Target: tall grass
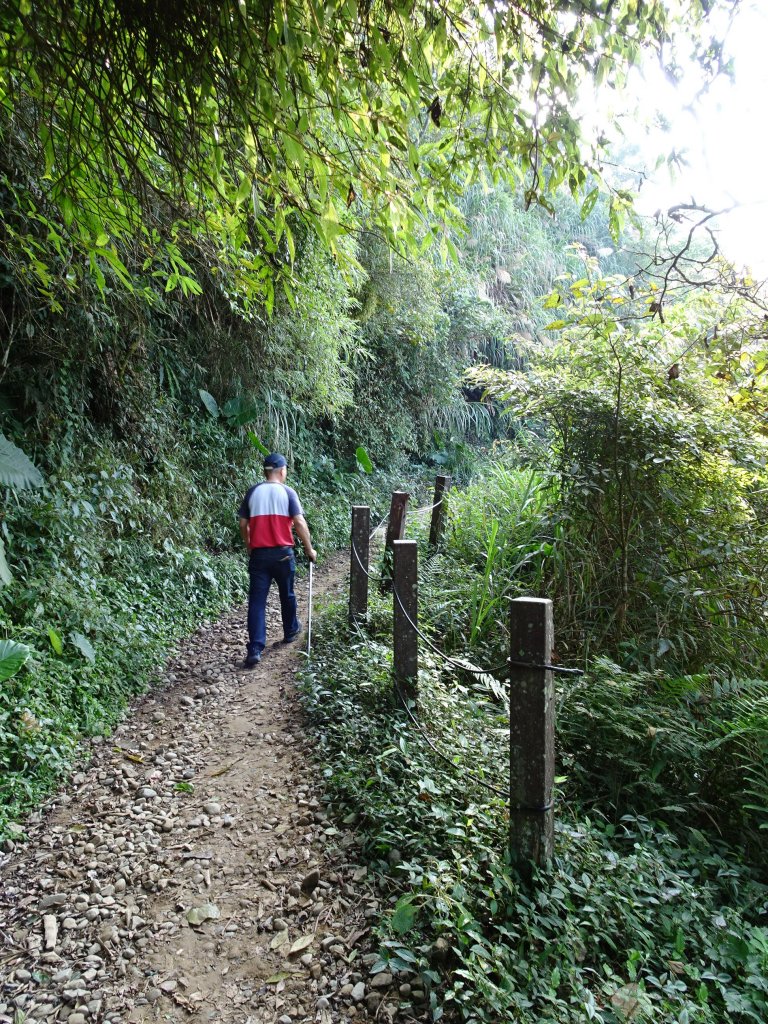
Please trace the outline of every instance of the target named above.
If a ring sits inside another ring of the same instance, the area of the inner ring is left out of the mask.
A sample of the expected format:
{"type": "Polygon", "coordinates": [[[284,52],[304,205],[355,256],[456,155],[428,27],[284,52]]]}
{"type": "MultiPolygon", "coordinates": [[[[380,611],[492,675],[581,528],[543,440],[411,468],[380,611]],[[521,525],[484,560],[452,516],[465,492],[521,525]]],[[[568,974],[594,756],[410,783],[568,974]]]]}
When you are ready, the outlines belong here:
{"type": "Polygon", "coordinates": [[[497,659],[505,656],[508,600],[524,593],[538,594],[541,590],[552,545],[547,538],[547,510],[550,498],[543,476],[535,471],[516,467],[503,459],[482,463],[479,477],[463,491],[451,491],[448,502],[447,525],[444,551],[422,575],[422,588],[437,628],[455,650],[475,649],[497,659]]]}

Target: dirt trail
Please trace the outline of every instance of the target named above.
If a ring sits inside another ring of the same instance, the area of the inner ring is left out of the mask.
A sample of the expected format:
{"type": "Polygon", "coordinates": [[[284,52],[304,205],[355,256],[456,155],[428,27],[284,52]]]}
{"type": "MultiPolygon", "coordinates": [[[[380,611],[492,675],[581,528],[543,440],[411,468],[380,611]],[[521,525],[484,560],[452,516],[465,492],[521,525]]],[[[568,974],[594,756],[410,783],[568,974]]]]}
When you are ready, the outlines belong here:
{"type": "MultiPolygon", "coordinates": [[[[372,976],[371,922],[381,913],[380,899],[359,862],[356,835],[335,828],[326,815],[305,743],[293,680],[302,657],[294,645],[270,646],[258,668],[243,670],[244,609],[201,628],[166,666],[161,687],[142,697],[110,739],[93,745],[91,763],[29,824],[30,841],[3,855],[0,865],[0,1024],[59,1020],[69,1024],[222,1021],[226,1024],[303,1024],[309,1022],[424,1020],[423,993],[398,985],[387,972],[372,976]]],[[[349,556],[340,556],[316,572],[315,594],[319,602],[342,587],[349,556]]],[[[269,604],[269,637],[282,635],[274,592],[269,604]]],[[[306,605],[306,581],[296,586],[302,610],[306,605]]]]}

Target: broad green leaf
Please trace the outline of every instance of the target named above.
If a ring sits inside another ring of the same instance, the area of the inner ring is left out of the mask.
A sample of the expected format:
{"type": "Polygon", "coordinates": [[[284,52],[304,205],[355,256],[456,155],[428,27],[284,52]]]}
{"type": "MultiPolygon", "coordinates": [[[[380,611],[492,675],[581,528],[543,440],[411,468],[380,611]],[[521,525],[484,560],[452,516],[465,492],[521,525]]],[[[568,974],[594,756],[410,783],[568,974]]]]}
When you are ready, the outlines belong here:
{"type": "Polygon", "coordinates": [[[360,445],[356,450],[356,455],[357,463],[364,472],[369,474],[372,473],[374,468],[370,458],[365,448],[360,445]]]}
{"type": "Polygon", "coordinates": [[[15,641],[5,639],[0,641],[0,684],[17,673],[29,657],[30,651],[29,647],[15,641]]]}
{"type": "Polygon", "coordinates": [[[254,421],[258,416],[258,410],[255,406],[243,404],[237,412],[227,417],[231,426],[243,426],[254,421]]]}
{"type": "Polygon", "coordinates": [[[212,417],[218,418],[219,414],[219,406],[215,399],[210,393],[203,389],[199,389],[199,395],[205,407],[212,417]]]}
{"type": "Polygon", "coordinates": [[[63,643],[61,637],[50,625],[47,629],[48,636],[52,647],[55,653],[60,656],[63,652],[63,643]]]}
{"type": "Polygon", "coordinates": [[[9,585],[12,582],[13,578],[5,556],[5,546],[3,541],[0,537],[0,587],[9,585]]]}
{"type": "Polygon", "coordinates": [[[88,639],[81,633],[74,631],[70,633],[69,638],[73,644],[81,653],[85,659],[91,663],[94,663],[96,659],[96,652],[88,639]]]}
{"type": "Polygon", "coordinates": [[[411,930],[415,922],[417,911],[412,902],[412,897],[408,896],[403,896],[397,903],[391,920],[391,924],[394,932],[398,935],[402,935],[411,930]]]}
{"type": "Polygon", "coordinates": [[[44,482],[42,475],[26,455],[14,444],[0,434],[0,484],[18,489],[33,488],[42,486],[44,482]]]}

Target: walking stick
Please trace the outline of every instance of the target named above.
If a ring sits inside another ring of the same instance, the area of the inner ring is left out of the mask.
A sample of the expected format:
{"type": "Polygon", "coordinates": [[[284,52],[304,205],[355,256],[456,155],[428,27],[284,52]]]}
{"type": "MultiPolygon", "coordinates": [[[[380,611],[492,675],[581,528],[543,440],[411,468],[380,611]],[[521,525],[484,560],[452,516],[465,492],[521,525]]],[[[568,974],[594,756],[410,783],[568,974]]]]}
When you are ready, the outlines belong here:
{"type": "Polygon", "coordinates": [[[310,561],[309,566],[309,582],[308,605],[307,649],[307,656],[309,657],[311,653],[312,614],[313,577],[314,562],[310,561]]]}

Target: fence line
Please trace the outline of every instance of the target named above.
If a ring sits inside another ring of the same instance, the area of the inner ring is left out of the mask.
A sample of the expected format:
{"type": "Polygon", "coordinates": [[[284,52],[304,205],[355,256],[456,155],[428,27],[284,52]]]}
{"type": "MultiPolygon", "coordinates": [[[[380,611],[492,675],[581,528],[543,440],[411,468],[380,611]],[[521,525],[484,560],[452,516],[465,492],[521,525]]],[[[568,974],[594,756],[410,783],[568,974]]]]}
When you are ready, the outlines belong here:
{"type": "MultiPolygon", "coordinates": [[[[507,678],[506,669],[511,668],[530,668],[545,669],[558,674],[580,676],[584,674],[582,669],[574,668],[569,668],[549,663],[534,663],[507,658],[504,662],[486,669],[470,665],[451,656],[440,650],[428,636],[413,622],[403,604],[396,587],[392,584],[393,592],[408,622],[425,644],[446,663],[455,667],[459,670],[480,676],[486,675],[499,679],[507,678]]],[[[360,568],[372,582],[390,581],[389,577],[378,574],[371,573],[370,569],[365,567],[353,540],[351,546],[352,552],[360,568]]]]}
{"type": "MultiPolygon", "coordinates": [[[[453,670],[509,682],[509,791],[503,791],[462,768],[477,785],[509,799],[510,819],[509,845],[524,877],[530,877],[531,864],[543,865],[552,858],[554,841],[554,674],[583,675],[582,670],[555,665],[551,662],[553,628],[551,600],[535,598],[517,598],[510,602],[509,656],[503,663],[487,669],[472,666],[443,652],[418,625],[417,541],[403,539],[409,494],[393,491],[390,512],[367,538],[371,509],[358,505],[353,512],[353,528],[350,540],[354,585],[360,593],[365,583],[365,610],[367,614],[367,584],[370,579],[393,590],[393,626],[394,688],[411,722],[437,756],[455,769],[454,761],[436,746],[413,713],[418,682],[418,639],[453,670]],[[386,549],[392,552],[393,576],[370,573],[368,543],[388,519],[386,549]],[[406,700],[399,685],[409,687],[413,701],[406,700]],[[357,547],[365,540],[363,555],[357,547]],[[411,591],[405,595],[400,590],[404,587],[411,591]]],[[[433,512],[429,547],[436,548],[441,536],[446,492],[451,478],[437,477],[434,504],[415,510],[412,515],[433,512]]],[[[353,615],[350,600],[350,621],[360,633],[359,614],[353,615]]]]}

